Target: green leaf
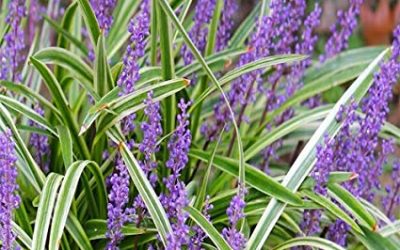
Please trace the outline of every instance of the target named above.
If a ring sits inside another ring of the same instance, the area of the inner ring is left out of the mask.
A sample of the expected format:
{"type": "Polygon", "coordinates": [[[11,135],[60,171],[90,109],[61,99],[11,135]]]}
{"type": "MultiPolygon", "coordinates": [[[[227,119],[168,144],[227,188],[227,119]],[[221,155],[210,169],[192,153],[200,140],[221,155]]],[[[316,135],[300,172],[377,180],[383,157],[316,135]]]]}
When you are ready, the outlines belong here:
{"type": "Polygon", "coordinates": [[[52,114],[53,114],[58,118],[61,120],[61,115],[59,111],[46,99],[32,90],[25,86],[21,84],[17,84],[13,82],[5,81],[0,81],[0,85],[4,86],[6,89],[22,95],[25,97],[29,98],[31,100],[36,103],[36,102],[40,103],[42,107],[51,110],[52,114]]]}
{"type": "Polygon", "coordinates": [[[32,240],[26,232],[18,225],[14,222],[12,221],[12,229],[15,234],[17,238],[18,239],[25,245],[27,249],[32,249],[32,240]]]}
{"type": "MultiPolygon", "coordinates": [[[[256,168],[248,164],[245,164],[246,178],[246,183],[252,187],[268,195],[275,197],[280,200],[287,202],[294,205],[302,205],[302,200],[297,196],[272,178],[256,168]]],[[[230,158],[225,157],[216,155],[213,160],[213,165],[217,168],[233,176],[238,176],[239,170],[239,165],[237,161],[230,158]]],[[[194,149],[190,149],[189,156],[197,159],[207,163],[210,155],[202,150],[194,149]]]]}
{"type": "Polygon", "coordinates": [[[327,105],[329,106],[324,106],[320,107],[301,113],[297,116],[294,117],[268,132],[264,135],[262,135],[247,149],[245,151],[246,158],[245,159],[246,161],[250,159],[255,156],[268,146],[279,139],[280,139],[299,128],[304,127],[304,124],[308,124],[314,121],[319,120],[327,116],[332,109],[332,105],[327,105]]]}
{"type": "MultiPolygon", "coordinates": [[[[342,105],[346,105],[353,99],[357,104],[365,94],[372,83],[372,75],[389,50],[385,50],[372,62],[349,88],[331,111],[313,135],[292,166],[282,183],[286,187],[293,191],[297,191],[303,181],[311,171],[314,165],[316,160],[315,158],[316,146],[322,142],[325,134],[332,136],[336,134],[340,127],[335,118],[337,113],[342,105]]],[[[256,227],[253,232],[247,244],[247,249],[252,249],[257,250],[261,249],[263,245],[287,204],[285,204],[273,198],[269,203],[256,227]]]]}
{"type": "Polygon", "coordinates": [[[42,125],[47,130],[53,135],[53,136],[58,137],[57,133],[51,128],[52,126],[47,120],[35,111],[20,102],[15,100],[15,99],[2,95],[0,95],[0,102],[14,110],[22,114],[26,117],[38,124],[42,125]]]}
{"type": "Polygon", "coordinates": [[[280,250],[289,249],[293,247],[300,246],[307,246],[325,250],[345,250],[345,249],[333,242],[322,238],[314,237],[299,237],[292,239],[281,244],[273,249],[274,250],[280,250]]]}
{"type": "Polygon", "coordinates": [[[329,191],[329,195],[336,200],[343,206],[356,218],[366,226],[368,226],[372,230],[377,230],[378,225],[375,219],[360,203],[351,193],[344,188],[337,184],[328,184],[329,191]]]}
{"type": "Polygon", "coordinates": [[[54,211],[53,222],[51,226],[51,229],[49,241],[49,249],[58,249],[59,245],[67,219],[74,197],[75,192],[78,185],[78,182],[84,170],[87,166],[91,166],[98,169],[97,171],[100,172],[99,168],[96,163],[88,161],[84,161],[80,162],[79,161],[72,164],[68,169],[66,173],[62,184],[59,193],[54,211]]]}
{"type": "Polygon", "coordinates": [[[173,95],[188,86],[188,81],[184,79],[175,79],[169,81],[163,82],[146,87],[138,90],[130,94],[121,97],[109,103],[105,107],[108,107],[99,110],[93,114],[89,114],[85,119],[81,128],[81,133],[85,132],[90,125],[94,121],[92,116],[98,116],[102,113],[104,113],[104,117],[99,121],[97,134],[96,135],[95,144],[97,143],[97,139],[101,137],[107,129],[114,125],[125,117],[126,117],[142,109],[146,106],[143,102],[147,97],[147,93],[150,91],[153,91],[153,101],[157,102],[162,100],[169,96],[173,95]]]}
{"type": "Polygon", "coordinates": [[[39,250],[44,250],[47,238],[47,234],[49,230],[50,222],[52,216],[53,210],[57,195],[57,192],[61,183],[63,177],[61,175],[50,173],[46,180],[43,190],[40,196],[40,201],[35,221],[35,225],[32,242],[32,249],[39,250]]]}
{"type": "Polygon", "coordinates": [[[362,233],[361,229],[353,219],[344,211],[338,206],[329,199],[323,196],[309,190],[305,190],[301,192],[303,193],[311,200],[320,205],[329,211],[331,214],[347,223],[349,225],[356,231],[360,233],[362,233]]]}
{"type": "MultiPolygon", "coordinates": [[[[93,240],[106,239],[105,235],[108,229],[107,228],[107,221],[103,220],[99,220],[97,219],[95,220],[89,220],[85,225],[85,230],[90,240],[93,240]]],[[[128,236],[141,235],[147,233],[154,233],[158,232],[154,229],[150,228],[137,228],[136,226],[128,224],[128,225],[123,226],[121,231],[124,236],[128,236]]]]}
{"type": "MultiPolygon", "coordinates": [[[[217,65],[224,65],[228,63],[231,63],[231,60],[237,56],[243,54],[247,52],[248,51],[242,48],[238,48],[240,49],[230,49],[226,50],[216,53],[204,58],[208,66],[212,68],[217,65]]],[[[187,77],[193,74],[201,74],[203,69],[201,64],[198,60],[194,60],[191,64],[181,67],[177,67],[176,75],[182,77],[187,77]]]]}
{"type": "MultiPolygon", "coordinates": [[[[288,64],[297,61],[302,60],[307,57],[300,55],[279,55],[277,56],[273,56],[262,58],[244,65],[239,68],[234,69],[223,76],[220,80],[221,86],[231,82],[236,79],[245,74],[251,72],[255,70],[262,69],[266,71],[273,67],[273,66],[285,63],[288,64]]],[[[195,109],[205,99],[218,88],[214,86],[210,86],[202,92],[202,93],[196,100],[192,106],[191,110],[195,109]]]]}
{"type": "Polygon", "coordinates": [[[66,226],[67,230],[77,245],[78,245],[79,249],[86,250],[91,250],[93,249],[90,243],[90,241],[85,232],[79,221],[76,217],[71,214],[69,214],[66,224],[66,226]]]}
{"type": "Polygon", "coordinates": [[[262,124],[258,129],[257,134],[261,133],[261,131],[265,130],[265,126],[273,119],[289,108],[325,91],[346,83],[360,75],[364,70],[384,49],[380,47],[374,47],[370,48],[365,48],[357,49],[342,53],[322,64],[317,64],[308,69],[305,74],[304,82],[304,86],[299,90],[278,108],[268,114],[262,124]]]}
{"type": "Polygon", "coordinates": [[[167,244],[167,237],[170,233],[172,229],[166,214],[159,200],[157,195],[153,189],[142,169],[130,150],[125,143],[114,139],[115,142],[118,143],[120,152],[123,159],[133,182],[145,204],[154,223],[160,235],[161,240],[165,247],[167,244]]]}
{"type": "Polygon", "coordinates": [[[129,36],[129,32],[127,28],[120,28],[123,27],[128,27],[129,22],[137,10],[141,2],[142,1],[133,1],[135,2],[127,1],[117,1],[117,5],[113,13],[114,21],[113,19],[113,24],[107,36],[106,43],[108,49],[109,47],[108,55],[108,59],[115,55],[121,47],[128,40],[129,36]]]}
{"type": "Polygon", "coordinates": [[[73,53],[67,50],[61,48],[52,47],[41,50],[34,55],[34,58],[46,64],[54,64],[65,68],[69,70],[72,76],[77,78],[82,85],[85,90],[93,96],[95,100],[101,99],[98,94],[97,94],[92,85],[94,81],[94,76],[93,72],[89,66],[73,53]]]}
{"type": "Polygon", "coordinates": [[[234,48],[236,48],[243,45],[249,36],[251,32],[253,32],[255,29],[256,22],[255,22],[257,15],[258,17],[262,13],[261,2],[258,2],[254,7],[250,14],[246,17],[246,19],[242,22],[233,35],[229,43],[229,47],[234,48]]]}
{"type": "MultiPolygon", "coordinates": [[[[9,112],[4,106],[4,105],[0,103],[0,115],[1,117],[5,124],[4,124],[7,128],[11,130],[15,144],[16,144],[16,150],[19,156],[24,160],[26,164],[30,168],[24,169],[26,168],[25,164],[17,164],[20,168],[19,170],[24,173],[27,178],[30,182],[30,184],[34,187],[35,191],[40,192],[42,187],[44,183],[45,177],[39,166],[37,164],[30,153],[21,137],[9,112]]],[[[0,126],[3,131],[5,128],[0,126]]],[[[0,121],[0,125],[3,123],[0,121]]]]}
{"type": "Polygon", "coordinates": [[[221,142],[222,136],[225,129],[225,125],[224,127],[221,131],[217,142],[211,154],[208,158],[209,158],[207,168],[205,174],[202,179],[202,180],[196,199],[194,206],[194,208],[201,211],[204,202],[206,197],[207,187],[209,183],[209,177],[210,177],[213,164],[215,156],[216,156],[217,150],[221,142]]]}
{"type": "Polygon", "coordinates": [[[60,111],[62,115],[63,120],[65,124],[69,129],[71,133],[72,137],[74,141],[77,145],[77,149],[79,150],[80,155],[86,158],[90,158],[90,154],[87,146],[85,141],[78,135],[78,127],[77,123],[72,115],[72,111],[71,111],[66,98],[62,90],[60,85],[54,75],[47,66],[32,56],[30,59],[35,68],[36,68],[44,80],[52,96],[53,100],[60,111]]]}
{"type": "Polygon", "coordinates": [[[64,161],[64,165],[67,166],[71,165],[73,161],[73,148],[71,136],[69,130],[62,126],[57,126],[57,130],[58,132],[61,149],[62,155],[64,161]]]}
{"type": "Polygon", "coordinates": [[[186,210],[189,214],[191,219],[196,222],[197,225],[201,227],[203,231],[207,234],[211,241],[215,244],[218,249],[222,250],[227,249],[227,250],[231,249],[227,242],[226,241],[213,225],[204,217],[204,215],[196,209],[192,207],[188,206],[186,210]]]}
{"type": "Polygon", "coordinates": [[[399,220],[394,221],[394,222],[383,227],[379,230],[380,234],[385,237],[388,237],[394,234],[398,234],[400,231],[400,220],[399,220]]]}
{"type": "Polygon", "coordinates": [[[66,9],[63,17],[60,26],[56,25],[62,29],[60,33],[58,30],[59,34],[57,41],[57,47],[66,48],[68,48],[68,41],[72,43],[79,49],[83,52],[84,55],[87,55],[88,53],[86,46],[78,40],[77,41],[73,42],[70,38],[69,36],[70,36],[74,37],[70,34],[70,32],[74,26],[74,19],[78,8],[78,4],[75,0],[75,2],[71,3],[66,9]],[[75,42],[79,41],[79,44],[75,43],[75,42]],[[79,47],[82,46],[83,44],[83,47],[79,47]]]}
{"type": "Polygon", "coordinates": [[[100,96],[104,96],[108,91],[108,89],[113,87],[112,79],[111,75],[111,71],[108,64],[106,55],[106,51],[104,43],[104,39],[103,35],[101,35],[97,44],[96,55],[94,65],[94,82],[95,90],[99,95],[100,96]]]}
{"type": "Polygon", "coordinates": [[[167,0],[158,0],[165,13],[170,18],[182,35],[184,40],[196,59],[199,61],[206,73],[206,74],[211,81],[218,89],[221,93],[222,96],[229,111],[231,120],[235,131],[237,142],[237,146],[239,157],[239,182],[245,183],[245,170],[244,163],[243,146],[239,129],[236,122],[235,115],[230,105],[229,101],[216,77],[212,71],[209,67],[199,51],[191,40],[188,34],[171,8],[167,0]]]}
{"type": "MultiPolygon", "coordinates": [[[[85,44],[75,37],[69,32],[60,26],[49,17],[45,15],[44,16],[44,20],[48,22],[52,27],[55,31],[65,38],[77,47],[83,54],[83,55],[87,55],[88,54],[88,50],[85,44]]],[[[76,5],[71,5],[70,7],[74,6],[78,6],[76,5]]],[[[62,48],[62,46],[58,46],[61,48],[62,48]]]]}
{"type": "Polygon", "coordinates": [[[83,13],[83,17],[87,27],[93,45],[96,45],[98,40],[101,33],[101,31],[95,15],[88,0],[78,0],[80,6],[83,13]]]}
{"type": "Polygon", "coordinates": [[[399,249],[400,246],[398,244],[397,246],[390,241],[390,239],[385,238],[379,234],[375,232],[373,232],[367,228],[363,227],[363,231],[366,237],[362,236],[358,236],[359,240],[370,250],[394,250],[399,249]]]}

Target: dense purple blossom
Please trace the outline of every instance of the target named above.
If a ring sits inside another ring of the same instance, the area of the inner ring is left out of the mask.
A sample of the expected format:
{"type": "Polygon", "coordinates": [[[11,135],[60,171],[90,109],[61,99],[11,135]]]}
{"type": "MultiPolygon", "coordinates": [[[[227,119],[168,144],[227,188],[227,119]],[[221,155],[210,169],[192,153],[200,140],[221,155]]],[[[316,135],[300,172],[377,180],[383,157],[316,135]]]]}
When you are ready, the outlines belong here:
{"type": "MultiPolygon", "coordinates": [[[[249,102],[254,100],[254,90],[253,85],[256,80],[260,70],[243,75],[233,82],[227,96],[229,102],[232,108],[235,108],[240,105],[245,105],[249,102]]],[[[257,59],[259,53],[268,51],[269,30],[267,25],[268,17],[264,17],[260,23],[258,23],[256,31],[252,36],[248,44],[249,50],[239,58],[238,67],[240,67],[257,59]]],[[[221,97],[219,102],[214,107],[214,119],[208,123],[204,124],[201,129],[202,134],[209,140],[216,140],[218,131],[221,131],[225,123],[229,123],[230,118],[230,114],[224,99],[221,97]]]]}
{"type": "MultiPolygon", "coordinates": [[[[125,54],[123,58],[123,68],[118,80],[117,84],[121,89],[120,95],[126,95],[132,93],[135,89],[135,84],[140,78],[139,70],[140,68],[138,61],[145,55],[146,39],[150,33],[150,7],[149,0],[143,0],[140,7],[140,11],[138,15],[130,21],[128,29],[130,33],[129,43],[130,43],[127,47],[125,54]]],[[[136,116],[135,114],[131,114],[123,119],[122,124],[122,132],[126,135],[135,129],[134,121],[136,116]]]]}
{"type": "Polygon", "coordinates": [[[168,238],[167,250],[178,250],[190,243],[189,235],[190,227],[185,224],[189,214],[183,210],[189,203],[184,182],[180,180],[181,171],[182,171],[188,162],[188,154],[191,142],[191,134],[189,128],[189,115],[187,112],[190,103],[185,103],[183,99],[179,102],[178,106],[181,112],[177,117],[178,123],[177,127],[168,144],[169,158],[166,163],[166,167],[171,171],[170,175],[164,179],[164,183],[168,192],[161,195],[160,199],[167,213],[168,217],[172,223],[172,231],[168,238]]]}
{"type": "MultiPolygon", "coordinates": [[[[342,122],[342,126],[333,143],[330,147],[331,152],[330,157],[324,157],[324,162],[329,158],[331,168],[330,171],[344,171],[356,173],[358,178],[344,183],[343,186],[357,197],[361,197],[369,201],[373,201],[375,196],[375,190],[380,188],[380,183],[379,178],[383,171],[383,166],[387,161],[388,155],[394,152],[392,142],[388,140],[380,140],[379,134],[389,111],[389,102],[392,98],[392,89],[400,74],[400,64],[399,60],[400,52],[400,25],[394,30],[394,39],[392,49],[392,54],[388,61],[382,63],[379,72],[374,74],[374,81],[368,92],[367,96],[363,100],[361,104],[361,109],[365,115],[359,116],[356,112],[357,106],[353,103],[346,107],[341,107],[337,115],[336,120],[342,122]]],[[[341,220],[337,220],[334,224],[329,227],[327,237],[331,240],[343,246],[346,246],[346,237],[349,226],[341,220]]],[[[319,170],[320,159],[318,159],[315,172],[319,170]]]]}
{"type": "Polygon", "coordinates": [[[18,173],[16,168],[16,164],[17,158],[15,150],[15,146],[12,140],[11,132],[8,130],[0,134],[0,239],[2,243],[2,249],[7,250],[13,249],[15,242],[15,236],[12,230],[12,218],[13,210],[19,206],[20,200],[19,196],[16,194],[18,187],[16,181],[18,173]]]}
{"type": "Polygon", "coordinates": [[[392,220],[395,220],[395,208],[400,205],[400,162],[396,161],[398,162],[395,162],[392,169],[391,178],[392,183],[385,186],[385,188],[387,195],[382,198],[382,206],[384,210],[386,215],[392,220]]]}
{"type": "MultiPolygon", "coordinates": [[[[313,171],[311,175],[315,181],[314,192],[321,195],[326,195],[327,193],[326,185],[328,180],[328,176],[331,169],[334,163],[334,141],[329,139],[326,135],[323,145],[318,145],[316,155],[317,161],[313,171]]],[[[305,235],[313,235],[321,232],[320,224],[320,220],[322,211],[318,209],[312,210],[305,210],[303,214],[303,220],[300,226],[305,235]]]]}
{"type": "Polygon", "coordinates": [[[326,236],[329,240],[334,242],[344,247],[347,245],[347,234],[350,229],[350,226],[343,221],[339,219],[337,219],[334,223],[329,226],[328,232],[326,236]]]}
{"type": "MultiPolygon", "coordinates": [[[[36,161],[46,174],[49,170],[49,162],[47,159],[48,154],[49,156],[50,151],[48,139],[49,138],[45,135],[40,134],[36,133],[32,133],[30,139],[30,144],[35,153],[34,157],[36,161]]],[[[39,115],[44,116],[44,111],[40,106],[36,105],[34,109],[39,115]]],[[[30,120],[29,125],[33,127],[43,128],[42,126],[30,120]]]]}
{"type": "Polygon", "coordinates": [[[109,241],[106,247],[107,250],[117,250],[119,242],[123,239],[122,230],[123,225],[128,222],[133,221],[133,209],[127,208],[128,203],[129,199],[129,176],[128,171],[121,158],[117,159],[116,169],[110,178],[109,181],[111,188],[108,198],[109,198],[109,202],[107,206],[108,211],[107,228],[106,236],[109,240],[109,241]]]}
{"type": "Polygon", "coordinates": [[[22,81],[19,69],[26,56],[24,55],[23,51],[25,47],[24,32],[21,26],[21,21],[26,15],[25,0],[14,0],[9,2],[7,16],[5,21],[11,27],[4,37],[5,45],[0,52],[1,63],[0,70],[0,80],[22,81]]]}
{"type": "Polygon", "coordinates": [[[29,17],[29,42],[32,43],[35,36],[37,30],[37,26],[40,20],[41,22],[42,18],[42,13],[43,15],[46,11],[46,10],[41,4],[38,0],[32,0],[30,1],[28,17],[29,17]]]}
{"type": "Polygon", "coordinates": [[[151,157],[160,150],[159,149],[157,142],[162,134],[163,130],[162,129],[161,123],[160,106],[159,102],[153,102],[153,93],[149,92],[147,98],[144,103],[146,107],[144,111],[146,116],[148,117],[148,121],[141,124],[141,128],[144,134],[143,140],[139,145],[140,152],[144,154],[144,159],[141,164],[144,171],[148,176],[151,184],[154,186],[157,180],[157,176],[154,172],[157,166],[157,162],[151,157]]]}
{"type": "Polygon", "coordinates": [[[368,91],[368,95],[362,102],[361,109],[365,115],[360,122],[360,128],[357,134],[356,142],[359,146],[358,169],[364,175],[360,175],[361,179],[365,174],[365,183],[363,183],[361,192],[363,197],[369,200],[373,200],[373,188],[379,188],[376,174],[382,173],[382,167],[390,150],[390,145],[383,143],[383,150],[378,157],[370,153],[376,151],[379,144],[379,139],[378,135],[389,111],[389,102],[392,98],[392,88],[397,82],[400,72],[400,64],[399,60],[400,52],[400,25],[394,30],[394,39],[392,47],[392,54],[389,60],[381,64],[380,71],[374,75],[374,83],[368,91]]]}
{"type": "Polygon", "coordinates": [[[100,29],[104,31],[106,35],[107,34],[111,27],[113,20],[112,14],[115,7],[116,7],[117,1],[118,0],[90,0],[91,5],[94,11],[99,24],[100,29]]]}
{"type": "Polygon", "coordinates": [[[350,0],[350,5],[347,11],[339,10],[337,14],[338,19],[336,23],[331,26],[331,33],[332,33],[325,46],[325,53],[320,57],[320,61],[324,61],[329,58],[330,58],[344,50],[347,49],[348,45],[349,39],[357,25],[357,17],[360,12],[360,8],[364,0],[350,0]]]}
{"type": "Polygon", "coordinates": [[[224,5],[219,24],[217,33],[216,42],[216,52],[224,50],[227,46],[230,38],[232,34],[233,24],[234,26],[234,21],[233,19],[234,15],[238,9],[238,5],[237,0],[224,0],[224,5]]]}
{"type": "Polygon", "coordinates": [[[128,94],[133,92],[135,87],[135,83],[140,79],[139,70],[139,65],[138,60],[142,58],[145,53],[146,39],[150,32],[150,12],[149,0],[143,0],[140,7],[140,11],[138,15],[130,21],[128,29],[130,33],[129,44],[127,47],[125,54],[123,58],[123,69],[121,73],[117,82],[118,85],[121,89],[121,94],[123,95],[128,94]]]}
{"type": "MultiPolygon", "coordinates": [[[[192,229],[195,235],[190,238],[189,249],[192,250],[202,250],[202,244],[207,237],[206,233],[197,225],[193,225],[192,229]]],[[[211,197],[207,196],[203,207],[202,214],[205,216],[208,221],[210,221],[211,217],[210,218],[209,212],[213,207],[209,200],[210,198],[211,197]]]]}
{"type": "Polygon", "coordinates": [[[247,192],[246,188],[245,188],[244,184],[239,183],[238,189],[238,193],[233,197],[227,210],[227,214],[229,219],[230,226],[223,229],[222,233],[224,237],[229,243],[233,250],[240,250],[245,248],[246,243],[246,239],[244,235],[237,229],[239,221],[245,217],[244,210],[246,204],[244,198],[247,192]]]}
{"type": "MultiPolygon", "coordinates": [[[[145,121],[141,124],[141,128],[143,132],[143,139],[139,146],[140,152],[144,155],[144,159],[140,163],[141,166],[144,172],[147,176],[152,186],[155,187],[158,177],[156,171],[157,166],[157,162],[154,158],[154,154],[158,152],[159,148],[157,142],[162,134],[161,117],[160,112],[160,106],[159,102],[153,102],[153,93],[149,91],[147,99],[143,102],[146,106],[144,111],[149,121],[145,121]]],[[[136,211],[137,219],[136,223],[138,227],[146,213],[146,208],[144,203],[141,197],[137,196],[134,200],[133,206],[136,211]]]]}
{"type": "MultiPolygon", "coordinates": [[[[276,53],[283,54],[293,52],[299,54],[310,55],[310,57],[297,63],[290,65],[283,64],[278,66],[276,71],[269,78],[270,85],[266,86],[259,86],[260,90],[265,93],[267,99],[262,119],[263,120],[268,112],[270,112],[278,108],[300,88],[303,86],[303,79],[305,70],[311,65],[311,56],[314,50],[314,47],[317,41],[317,36],[314,32],[320,22],[321,9],[317,3],[314,9],[306,18],[304,22],[304,28],[301,37],[297,38],[297,31],[300,27],[305,10],[305,1],[297,1],[297,5],[291,6],[292,12],[287,19],[282,20],[284,28],[288,33],[285,35],[292,38],[286,40],[282,34],[280,40],[284,40],[275,46],[276,53]],[[285,91],[281,92],[277,91],[278,85],[284,85],[285,91]]],[[[263,153],[263,158],[262,169],[268,170],[270,160],[278,158],[276,151],[281,147],[282,142],[278,141],[265,149],[263,153]]],[[[291,118],[294,114],[293,109],[288,109],[274,119],[273,124],[278,125],[291,118]]],[[[270,123],[267,129],[272,127],[270,123]]]]}
{"type": "MultiPolygon", "coordinates": [[[[190,37],[199,51],[203,52],[206,46],[208,33],[208,25],[211,21],[215,8],[216,0],[199,0],[196,5],[195,9],[195,13],[193,17],[194,24],[189,33],[190,37]]],[[[185,65],[189,64],[193,61],[194,57],[188,47],[184,45],[181,50],[182,57],[184,61],[185,65]]]]}

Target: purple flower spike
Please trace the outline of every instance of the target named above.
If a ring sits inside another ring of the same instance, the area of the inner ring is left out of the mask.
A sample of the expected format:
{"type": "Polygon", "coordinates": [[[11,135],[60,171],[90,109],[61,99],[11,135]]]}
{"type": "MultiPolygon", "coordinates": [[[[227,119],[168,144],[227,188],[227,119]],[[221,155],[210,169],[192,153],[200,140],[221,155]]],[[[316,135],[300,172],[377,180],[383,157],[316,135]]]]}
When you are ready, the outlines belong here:
{"type": "Polygon", "coordinates": [[[116,6],[117,0],[91,0],[90,2],[94,11],[99,24],[100,29],[104,31],[106,35],[107,35],[111,27],[113,20],[112,14],[116,6]]]}
{"type": "Polygon", "coordinates": [[[382,202],[384,210],[386,214],[391,220],[396,220],[395,215],[394,213],[396,209],[400,204],[400,162],[395,162],[394,166],[393,167],[391,175],[391,180],[394,182],[390,185],[386,185],[385,189],[387,193],[387,195],[386,196],[382,198],[382,202]]]}
{"type": "Polygon", "coordinates": [[[129,176],[128,171],[121,158],[117,160],[116,171],[112,175],[109,180],[111,186],[111,190],[109,194],[109,202],[107,206],[108,212],[107,227],[108,229],[106,235],[109,241],[106,247],[107,250],[117,250],[119,242],[123,239],[122,230],[123,225],[128,222],[133,221],[133,210],[126,207],[129,200],[129,176]]]}
{"type": "Polygon", "coordinates": [[[189,203],[184,183],[179,179],[181,172],[188,162],[188,154],[191,142],[191,136],[189,128],[189,116],[187,112],[190,103],[185,103],[183,98],[178,105],[181,112],[177,117],[178,125],[168,144],[169,158],[166,163],[166,167],[171,170],[170,176],[164,179],[164,182],[168,191],[168,193],[161,195],[160,199],[172,224],[172,231],[170,235],[168,235],[168,241],[167,250],[177,250],[190,244],[189,233],[190,229],[188,225],[185,224],[189,214],[183,210],[189,203]]]}
{"type": "Polygon", "coordinates": [[[339,219],[337,219],[333,224],[329,226],[328,232],[326,238],[344,247],[347,245],[347,234],[350,229],[350,226],[348,225],[343,221],[339,219]]]}
{"type": "MultiPolygon", "coordinates": [[[[143,0],[140,7],[140,11],[138,15],[130,21],[128,29],[131,35],[129,40],[131,45],[128,45],[123,59],[123,69],[116,84],[121,88],[120,96],[125,95],[132,93],[135,89],[135,84],[140,78],[139,70],[140,68],[138,61],[144,56],[145,52],[146,43],[146,39],[150,33],[150,9],[149,0],[143,0]]],[[[134,113],[122,120],[122,131],[126,136],[135,129],[134,121],[136,116],[134,113]]]]}
{"type": "Polygon", "coordinates": [[[12,0],[9,4],[8,14],[5,21],[10,26],[10,30],[8,32],[4,37],[5,42],[5,46],[0,52],[1,63],[0,70],[0,80],[22,81],[20,73],[19,68],[22,62],[24,62],[26,57],[23,53],[25,46],[24,36],[24,32],[21,27],[21,23],[22,19],[26,16],[25,0],[12,0]]]}
{"type": "MultiPolygon", "coordinates": [[[[207,42],[208,30],[208,25],[212,18],[215,8],[216,0],[199,0],[195,8],[195,13],[193,18],[194,20],[194,24],[189,33],[190,37],[198,49],[202,52],[204,51],[207,42]]],[[[181,52],[185,65],[189,64],[194,60],[194,56],[185,44],[182,48],[181,52]]]]}
{"type": "Polygon", "coordinates": [[[339,10],[337,14],[338,19],[336,24],[332,25],[331,30],[332,34],[325,46],[325,54],[320,56],[320,61],[323,62],[328,59],[334,56],[347,48],[349,39],[357,25],[357,18],[360,12],[360,8],[364,0],[350,0],[350,5],[347,11],[339,10]]]}
{"type": "Polygon", "coordinates": [[[230,228],[224,228],[222,232],[223,236],[234,250],[241,250],[245,248],[246,243],[246,239],[242,233],[237,229],[238,223],[241,219],[245,217],[244,210],[246,204],[244,198],[247,192],[247,191],[243,184],[239,183],[238,192],[232,199],[229,206],[227,210],[227,214],[229,219],[230,224],[230,228]]]}
{"type": "Polygon", "coordinates": [[[152,159],[152,156],[160,150],[157,144],[157,141],[163,132],[161,124],[160,106],[159,102],[153,102],[153,93],[149,91],[148,97],[144,102],[146,106],[144,113],[148,117],[148,121],[142,123],[141,128],[144,134],[143,141],[139,145],[139,150],[143,153],[145,158],[141,164],[144,171],[148,176],[149,180],[153,187],[155,186],[157,179],[157,175],[153,172],[157,167],[157,162],[152,159]]]}
{"type": "Polygon", "coordinates": [[[139,71],[139,67],[138,60],[142,58],[145,53],[146,39],[150,33],[150,25],[149,0],[143,0],[140,7],[140,12],[135,18],[130,21],[128,29],[131,35],[129,40],[130,44],[127,48],[125,54],[123,58],[123,64],[124,66],[117,83],[121,90],[121,95],[129,94],[133,92],[135,87],[135,83],[140,79],[139,71]]]}
{"type": "MultiPolygon", "coordinates": [[[[191,250],[202,250],[202,244],[207,237],[206,233],[197,225],[196,225],[192,227],[192,229],[194,232],[194,237],[193,235],[190,239],[190,243],[189,248],[191,250]]],[[[213,206],[209,201],[210,197],[208,195],[204,203],[204,206],[202,212],[202,213],[206,218],[209,222],[211,218],[209,212],[213,207],[213,206]]]]}
{"type": "Polygon", "coordinates": [[[224,7],[222,12],[217,34],[216,43],[216,52],[224,50],[227,46],[232,33],[232,31],[234,23],[233,19],[234,15],[238,9],[238,7],[237,0],[224,0],[224,7]]]}
{"type": "MultiPolygon", "coordinates": [[[[328,180],[328,176],[334,162],[334,141],[329,139],[326,135],[323,146],[319,145],[317,148],[317,162],[311,175],[315,181],[314,192],[321,195],[326,195],[327,193],[326,185],[328,180]]],[[[303,220],[300,226],[305,235],[313,235],[320,232],[320,220],[322,212],[318,209],[313,210],[305,210],[303,214],[303,220]]]]}
{"type": "MultiPolygon", "coordinates": [[[[34,149],[35,153],[34,157],[36,162],[41,166],[42,169],[46,174],[49,170],[49,163],[46,159],[50,152],[50,150],[47,136],[35,133],[32,133],[31,136],[30,141],[30,145],[32,145],[32,149],[34,149]]],[[[44,111],[40,106],[36,105],[34,109],[39,115],[44,116],[44,111]]],[[[32,121],[29,121],[30,126],[42,128],[42,126],[32,121]]]]}
{"type": "Polygon", "coordinates": [[[18,187],[16,181],[18,173],[16,167],[17,155],[16,157],[15,147],[12,138],[11,132],[8,130],[3,133],[0,133],[0,199],[0,239],[2,242],[2,249],[8,250],[13,249],[15,242],[15,236],[12,230],[12,216],[13,210],[19,206],[20,200],[19,196],[16,194],[18,187]]]}
{"type": "MultiPolygon", "coordinates": [[[[157,141],[162,134],[161,117],[159,112],[160,106],[159,102],[153,102],[152,97],[153,93],[149,91],[147,99],[143,102],[146,106],[144,113],[148,117],[148,121],[142,122],[141,128],[144,134],[142,142],[139,144],[139,148],[140,152],[144,154],[144,160],[140,162],[141,167],[149,180],[152,186],[155,187],[158,177],[155,171],[157,167],[157,162],[152,158],[159,150],[157,143],[157,141]]],[[[139,226],[142,220],[146,214],[146,208],[141,196],[135,197],[133,206],[136,212],[137,218],[136,225],[139,226]]]]}

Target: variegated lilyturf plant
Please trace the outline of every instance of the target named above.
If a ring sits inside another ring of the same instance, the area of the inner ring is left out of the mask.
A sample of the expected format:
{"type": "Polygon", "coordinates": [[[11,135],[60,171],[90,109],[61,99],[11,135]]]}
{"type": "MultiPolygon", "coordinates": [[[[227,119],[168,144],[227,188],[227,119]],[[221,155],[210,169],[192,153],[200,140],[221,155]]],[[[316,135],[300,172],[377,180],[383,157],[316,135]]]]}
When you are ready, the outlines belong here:
{"type": "Polygon", "coordinates": [[[347,7],[338,11],[329,31],[320,33],[321,20],[329,9],[323,8],[324,1],[288,0],[250,1],[226,0],[2,0],[0,17],[0,249],[68,250],[117,249],[199,249],[243,250],[322,249],[329,250],[352,249],[400,249],[400,163],[399,156],[400,130],[392,118],[396,113],[400,67],[400,27],[393,27],[391,44],[374,47],[363,46],[359,32],[359,16],[366,3],[362,0],[347,0],[347,7]]]}

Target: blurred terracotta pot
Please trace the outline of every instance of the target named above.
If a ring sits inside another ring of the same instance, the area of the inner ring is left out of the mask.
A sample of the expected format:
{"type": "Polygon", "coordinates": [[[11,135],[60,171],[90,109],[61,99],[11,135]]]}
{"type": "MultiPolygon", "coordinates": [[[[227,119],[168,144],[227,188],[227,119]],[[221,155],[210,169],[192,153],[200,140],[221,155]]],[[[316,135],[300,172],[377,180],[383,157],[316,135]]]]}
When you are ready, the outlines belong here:
{"type": "Polygon", "coordinates": [[[367,3],[364,3],[361,8],[360,18],[363,29],[362,30],[365,41],[367,45],[373,45],[386,44],[390,43],[391,35],[393,29],[395,25],[395,13],[399,13],[398,17],[400,18],[400,7],[399,3],[394,10],[390,10],[390,4],[389,0],[380,0],[377,8],[374,12],[371,8],[367,3]],[[395,12],[397,8],[399,11],[395,12]]]}

